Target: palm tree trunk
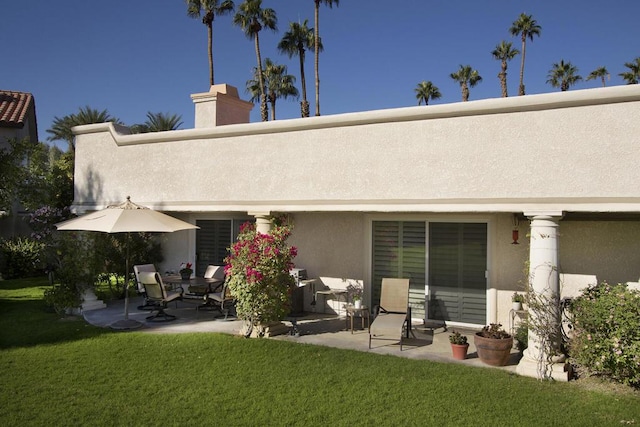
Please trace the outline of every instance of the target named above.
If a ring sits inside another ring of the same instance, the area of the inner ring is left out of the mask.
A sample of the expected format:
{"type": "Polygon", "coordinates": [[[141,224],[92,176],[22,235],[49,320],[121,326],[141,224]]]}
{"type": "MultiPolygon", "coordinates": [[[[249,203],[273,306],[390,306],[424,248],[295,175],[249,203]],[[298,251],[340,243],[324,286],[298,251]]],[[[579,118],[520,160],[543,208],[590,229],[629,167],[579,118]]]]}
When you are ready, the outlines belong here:
{"type": "Polygon", "coordinates": [[[320,84],[319,73],[319,15],[319,0],[315,0],[315,12],[314,10],[315,18],[315,49],[314,51],[315,61],[315,116],[320,116],[319,88],[320,84]]]}
{"type": "Polygon", "coordinates": [[[259,32],[255,32],[255,46],[258,65],[258,77],[260,89],[260,105],[261,121],[268,121],[268,116],[267,103],[265,91],[264,79],[263,72],[261,64],[261,56],[259,44],[259,32]]]}
{"type": "Polygon", "coordinates": [[[507,75],[506,71],[507,69],[507,64],[506,60],[502,60],[501,68],[501,72],[498,75],[498,76],[500,80],[502,93],[502,97],[508,97],[507,78],[506,79],[507,75]]]}
{"type": "Polygon", "coordinates": [[[214,86],[214,79],[213,58],[213,51],[212,47],[213,41],[212,28],[212,24],[208,24],[207,26],[208,40],[208,50],[209,70],[210,86],[214,86]]]}
{"type": "Polygon", "coordinates": [[[300,49],[299,53],[300,65],[301,86],[302,90],[301,113],[301,117],[309,117],[309,105],[307,100],[306,91],[306,80],[304,70],[304,65],[305,53],[304,49],[300,49]]]}
{"type": "Polygon", "coordinates": [[[271,120],[275,121],[276,119],[276,97],[274,96],[270,96],[271,112],[271,120]]]}
{"type": "Polygon", "coordinates": [[[605,78],[604,74],[603,76],[601,76],[602,83],[602,87],[605,87],[606,85],[605,78]]]}
{"type": "Polygon", "coordinates": [[[525,89],[523,81],[524,71],[525,58],[526,52],[526,35],[524,32],[522,35],[522,51],[521,62],[520,75],[519,92],[519,96],[525,95],[525,89]]]}
{"type": "Polygon", "coordinates": [[[469,90],[468,86],[466,82],[465,81],[462,85],[462,100],[463,102],[467,102],[469,97],[469,90]]]}

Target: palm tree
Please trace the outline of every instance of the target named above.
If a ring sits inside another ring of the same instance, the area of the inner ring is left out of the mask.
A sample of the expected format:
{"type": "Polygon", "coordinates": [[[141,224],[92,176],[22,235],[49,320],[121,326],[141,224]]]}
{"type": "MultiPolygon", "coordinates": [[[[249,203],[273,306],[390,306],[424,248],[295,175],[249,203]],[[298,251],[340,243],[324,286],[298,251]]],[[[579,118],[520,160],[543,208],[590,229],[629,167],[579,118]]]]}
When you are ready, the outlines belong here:
{"type": "Polygon", "coordinates": [[[429,99],[435,100],[440,99],[442,95],[437,87],[430,81],[421,81],[414,90],[416,93],[416,98],[418,101],[418,105],[421,105],[423,101],[425,105],[428,105],[429,99]]]}
{"type": "Polygon", "coordinates": [[[187,13],[190,18],[198,18],[202,16],[202,23],[207,26],[208,46],[209,76],[210,86],[214,85],[213,49],[213,22],[216,15],[220,16],[232,13],[235,7],[233,1],[229,0],[225,0],[220,3],[219,0],[186,0],[187,6],[187,13]]]}
{"type": "Polygon", "coordinates": [[[458,71],[450,74],[450,77],[459,83],[461,87],[462,95],[462,101],[464,102],[468,101],[469,95],[469,86],[474,87],[480,82],[482,81],[482,77],[479,75],[478,71],[473,69],[470,65],[461,65],[458,71]]]}
{"type": "Polygon", "coordinates": [[[240,26],[249,39],[254,39],[258,68],[258,79],[260,90],[261,121],[268,121],[268,116],[265,87],[261,63],[262,64],[259,41],[259,32],[264,28],[270,29],[275,32],[277,29],[277,19],[275,11],[270,8],[262,8],[262,0],[246,0],[239,5],[239,10],[235,15],[233,19],[234,24],[240,26]]]}
{"type": "Polygon", "coordinates": [[[67,115],[61,118],[55,116],[51,127],[45,131],[51,135],[47,139],[48,142],[59,140],[66,141],[69,145],[69,150],[72,151],[75,149],[74,136],[71,128],[75,126],[89,124],[109,122],[113,122],[117,124],[121,124],[120,120],[111,116],[106,109],[101,111],[87,106],[79,108],[78,113],[67,115]]]}
{"type": "Polygon", "coordinates": [[[176,130],[180,126],[182,125],[182,119],[180,115],[159,112],[160,113],[147,112],[147,120],[142,124],[137,124],[130,127],[132,133],[142,133],[166,131],[176,130]]]}
{"type": "Polygon", "coordinates": [[[315,116],[320,116],[319,87],[320,89],[319,68],[319,55],[320,47],[319,24],[319,7],[321,3],[326,4],[331,9],[334,3],[337,7],[339,4],[339,0],[314,0],[315,10],[314,8],[315,30],[315,39],[314,43],[315,47],[314,49],[315,57],[315,104],[315,116]]]}
{"type": "Polygon", "coordinates": [[[624,66],[628,68],[630,71],[618,74],[629,84],[638,84],[640,80],[640,57],[636,57],[632,62],[625,63],[624,66]]]}
{"type": "Polygon", "coordinates": [[[522,49],[519,90],[519,95],[525,95],[525,88],[523,80],[524,74],[524,69],[526,50],[526,39],[528,38],[533,42],[533,36],[540,36],[541,30],[541,26],[537,24],[537,22],[532,16],[521,13],[516,21],[513,22],[509,30],[512,36],[521,36],[522,45],[522,49]]]}
{"type": "Polygon", "coordinates": [[[599,78],[600,78],[602,83],[602,87],[606,87],[605,77],[609,78],[610,76],[609,72],[607,71],[606,67],[602,66],[591,72],[586,79],[587,81],[592,80],[599,78]]]}
{"type": "MultiPolygon", "coordinates": [[[[271,106],[271,120],[276,120],[276,102],[278,98],[298,97],[299,93],[295,85],[295,76],[287,74],[287,66],[276,64],[270,58],[265,58],[263,73],[267,98],[271,106]]],[[[259,83],[257,78],[258,70],[254,66],[254,78],[247,82],[247,90],[251,95],[251,101],[254,102],[258,101],[260,97],[259,83]]]]}
{"type": "Polygon", "coordinates": [[[518,50],[513,48],[511,42],[507,42],[503,40],[500,44],[496,45],[495,49],[491,52],[494,59],[501,61],[501,71],[498,75],[500,81],[502,93],[502,97],[508,97],[507,78],[507,61],[513,59],[516,55],[520,53],[518,50]]]}
{"type": "MultiPolygon", "coordinates": [[[[309,117],[309,105],[306,94],[306,81],[304,69],[305,54],[306,50],[315,50],[315,36],[313,28],[307,28],[308,20],[305,19],[303,23],[290,22],[290,26],[288,31],[284,33],[283,37],[278,45],[279,51],[287,54],[290,58],[295,55],[299,56],[300,64],[300,74],[302,90],[301,113],[301,117],[309,117]]],[[[319,50],[323,49],[321,41],[319,43],[319,50]]]]}
{"type": "Polygon", "coordinates": [[[553,87],[560,87],[561,91],[566,91],[573,85],[583,78],[578,74],[578,68],[574,66],[569,62],[565,63],[562,59],[559,63],[554,63],[552,68],[549,72],[547,82],[553,87]]]}

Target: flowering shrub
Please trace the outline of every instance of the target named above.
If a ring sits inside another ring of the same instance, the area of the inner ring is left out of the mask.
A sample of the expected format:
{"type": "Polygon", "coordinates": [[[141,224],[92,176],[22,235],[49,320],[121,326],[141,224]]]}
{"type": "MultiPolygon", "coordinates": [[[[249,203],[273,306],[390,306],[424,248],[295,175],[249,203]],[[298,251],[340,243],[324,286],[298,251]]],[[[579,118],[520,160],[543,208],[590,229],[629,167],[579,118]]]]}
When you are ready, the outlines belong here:
{"type": "Polygon", "coordinates": [[[289,312],[290,300],[290,294],[295,284],[294,278],[290,275],[289,270],[294,267],[293,259],[297,254],[297,249],[286,244],[291,232],[291,226],[276,224],[268,235],[256,231],[254,223],[246,223],[241,227],[237,242],[231,246],[230,254],[225,260],[225,271],[229,288],[232,295],[236,300],[236,309],[238,317],[248,322],[247,335],[251,334],[252,328],[256,327],[259,336],[263,334],[262,328],[266,322],[281,320],[289,312]]]}
{"type": "Polygon", "coordinates": [[[72,216],[68,207],[62,208],[62,209],[50,206],[43,206],[33,212],[30,216],[29,224],[32,230],[32,234],[31,237],[36,240],[47,240],[56,229],[55,224],[70,218],[72,216]]]}
{"type": "Polygon", "coordinates": [[[640,292],[629,290],[623,284],[613,285],[603,283],[588,289],[571,303],[571,309],[574,319],[575,336],[570,343],[570,354],[578,366],[590,374],[604,376],[631,386],[640,387],[640,292]]]}

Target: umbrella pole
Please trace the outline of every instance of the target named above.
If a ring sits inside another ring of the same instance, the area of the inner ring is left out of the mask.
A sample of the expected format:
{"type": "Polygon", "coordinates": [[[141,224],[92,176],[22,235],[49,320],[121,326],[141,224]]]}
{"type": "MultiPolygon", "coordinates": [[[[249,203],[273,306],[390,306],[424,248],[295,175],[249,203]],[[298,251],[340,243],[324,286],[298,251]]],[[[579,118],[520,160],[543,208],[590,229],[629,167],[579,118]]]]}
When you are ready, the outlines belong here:
{"type": "Polygon", "coordinates": [[[126,243],[125,267],[125,296],[124,319],[128,320],[129,316],[128,307],[129,298],[128,294],[129,284],[129,254],[130,234],[131,233],[127,232],[126,243]]]}
{"type": "Polygon", "coordinates": [[[129,299],[128,295],[129,283],[129,246],[130,234],[131,233],[127,232],[125,256],[125,287],[124,319],[119,320],[115,322],[110,325],[111,328],[120,330],[135,329],[141,327],[143,323],[137,322],[139,321],[133,319],[129,320],[128,309],[128,305],[129,299]]]}

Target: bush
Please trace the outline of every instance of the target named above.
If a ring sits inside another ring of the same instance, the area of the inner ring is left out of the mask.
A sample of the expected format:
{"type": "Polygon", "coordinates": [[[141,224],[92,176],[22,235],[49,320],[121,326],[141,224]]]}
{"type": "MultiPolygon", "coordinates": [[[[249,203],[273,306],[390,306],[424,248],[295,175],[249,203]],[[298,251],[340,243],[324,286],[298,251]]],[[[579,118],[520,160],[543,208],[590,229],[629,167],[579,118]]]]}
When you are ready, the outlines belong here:
{"type": "Polygon", "coordinates": [[[575,335],[570,342],[570,354],[576,364],[588,374],[606,377],[618,382],[638,388],[640,383],[640,292],[629,290],[623,284],[613,285],[603,283],[588,289],[579,297],[574,300],[571,305],[575,335]]]}
{"type": "Polygon", "coordinates": [[[262,328],[266,323],[283,319],[289,311],[290,294],[295,284],[294,280],[289,271],[293,266],[293,259],[297,253],[297,248],[286,245],[286,241],[292,229],[287,225],[281,225],[277,222],[268,235],[256,231],[255,224],[245,223],[242,227],[237,241],[231,248],[231,254],[224,260],[227,264],[225,268],[229,288],[236,301],[236,309],[238,316],[244,320],[247,326],[247,336],[255,327],[259,336],[263,334],[262,328]]]}
{"type": "Polygon", "coordinates": [[[82,303],[82,299],[79,291],[77,287],[67,283],[63,283],[54,286],[52,289],[45,290],[44,295],[44,300],[45,304],[51,307],[59,314],[64,315],[67,309],[79,307],[82,303]]]}
{"type": "Polygon", "coordinates": [[[41,258],[44,248],[44,244],[29,238],[18,237],[4,240],[0,244],[0,249],[2,253],[3,264],[3,276],[8,279],[30,277],[35,276],[42,272],[41,258]]]}

